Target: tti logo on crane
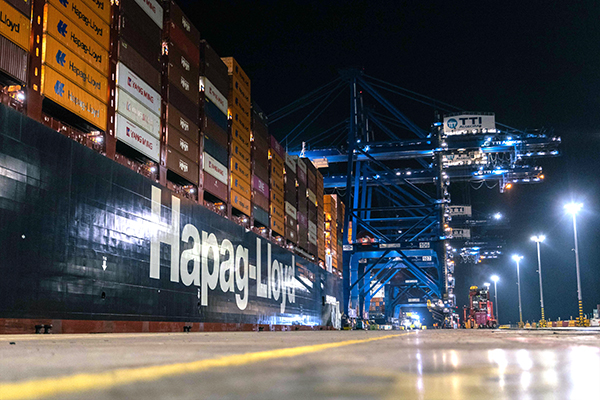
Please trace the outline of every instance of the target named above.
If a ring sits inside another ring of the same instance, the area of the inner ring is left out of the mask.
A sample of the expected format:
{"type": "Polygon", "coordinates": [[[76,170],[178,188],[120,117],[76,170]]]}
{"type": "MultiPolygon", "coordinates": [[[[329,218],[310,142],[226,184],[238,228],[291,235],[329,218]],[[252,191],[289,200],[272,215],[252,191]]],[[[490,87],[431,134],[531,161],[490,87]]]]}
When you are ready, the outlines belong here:
{"type": "Polygon", "coordinates": [[[449,127],[451,129],[455,129],[457,127],[458,123],[456,119],[452,118],[447,121],[448,128],[449,127]]]}

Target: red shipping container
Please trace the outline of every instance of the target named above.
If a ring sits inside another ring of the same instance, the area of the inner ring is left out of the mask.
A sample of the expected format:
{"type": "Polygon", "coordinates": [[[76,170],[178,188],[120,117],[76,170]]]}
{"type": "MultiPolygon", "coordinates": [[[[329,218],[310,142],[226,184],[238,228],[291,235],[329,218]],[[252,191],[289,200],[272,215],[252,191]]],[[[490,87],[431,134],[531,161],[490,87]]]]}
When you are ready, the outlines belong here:
{"type": "Polygon", "coordinates": [[[199,101],[199,76],[193,76],[191,72],[183,69],[178,62],[173,62],[169,61],[168,76],[170,85],[174,85],[178,90],[186,96],[189,101],[196,105],[195,109],[198,109],[199,101]]]}
{"type": "Polygon", "coordinates": [[[167,121],[170,126],[173,127],[195,142],[195,143],[199,143],[199,132],[198,125],[196,125],[195,121],[184,115],[174,106],[170,103],[167,107],[167,121]]]}
{"type": "Polygon", "coordinates": [[[204,190],[208,192],[217,197],[227,203],[228,188],[225,184],[221,182],[211,175],[205,172],[203,175],[204,186],[204,190]]]}
{"type": "Polygon", "coordinates": [[[253,203],[257,206],[266,211],[269,211],[269,199],[263,195],[255,189],[253,191],[253,203]]]}
{"type": "Polygon", "coordinates": [[[192,102],[180,91],[175,87],[171,85],[167,85],[167,89],[166,100],[163,96],[164,101],[165,100],[179,110],[182,114],[186,116],[194,122],[198,122],[198,116],[199,112],[198,105],[192,102]]]}
{"type": "Polygon", "coordinates": [[[201,76],[206,76],[217,89],[228,99],[229,93],[229,82],[228,69],[219,56],[215,51],[205,40],[200,40],[200,60],[201,58],[200,73],[201,76]]]}
{"type": "Polygon", "coordinates": [[[167,134],[168,140],[168,145],[172,148],[176,150],[183,155],[187,157],[193,162],[197,164],[199,163],[199,149],[198,145],[193,142],[188,138],[179,132],[175,129],[169,129],[167,134]]]}
{"type": "Polygon", "coordinates": [[[161,87],[161,75],[159,71],[153,68],[154,67],[130,45],[121,39],[118,44],[118,60],[120,61],[129,68],[156,91],[160,93],[161,87]]]}
{"type": "MultiPolygon", "coordinates": [[[[273,136],[271,136],[270,138],[271,144],[270,142],[270,147],[280,156],[282,160],[285,158],[285,150],[273,136]]],[[[283,161],[280,163],[283,164],[283,161]]]]}
{"type": "Polygon", "coordinates": [[[173,22],[168,22],[164,28],[167,33],[166,35],[169,41],[176,46],[187,56],[189,60],[194,66],[199,67],[200,63],[199,49],[197,45],[192,42],[186,35],[186,33],[173,22]]]}
{"type": "Polygon", "coordinates": [[[269,182],[269,175],[268,168],[258,163],[254,162],[253,163],[253,167],[254,175],[255,175],[265,182],[269,182]]]}
{"type": "Polygon", "coordinates": [[[173,172],[187,180],[192,183],[198,185],[199,181],[199,171],[198,164],[194,162],[188,158],[182,155],[174,149],[167,147],[167,169],[173,172]]]}
{"type": "Polygon", "coordinates": [[[190,20],[183,12],[179,6],[172,0],[162,6],[167,13],[168,11],[168,20],[176,25],[186,36],[192,43],[198,43],[200,40],[200,33],[197,28],[193,26],[190,20]]]}

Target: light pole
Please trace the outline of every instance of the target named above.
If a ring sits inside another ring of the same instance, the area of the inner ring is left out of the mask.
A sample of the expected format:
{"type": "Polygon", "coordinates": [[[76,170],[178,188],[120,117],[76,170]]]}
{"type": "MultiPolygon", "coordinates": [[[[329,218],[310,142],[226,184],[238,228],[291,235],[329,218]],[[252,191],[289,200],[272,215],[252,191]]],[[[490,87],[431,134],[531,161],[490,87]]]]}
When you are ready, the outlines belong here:
{"type": "Polygon", "coordinates": [[[579,325],[583,326],[584,322],[582,300],[580,273],[579,259],[578,248],[577,229],[576,224],[576,214],[580,211],[583,206],[583,203],[569,203],[564,206],[565,210],[572,215],[573,223],[575,250],[576,267],[577,279],[578,295],[579,311],[579,325]]]}
{"type": "Polygon", "coordinates": [[[544,301],[543,297],[542,278],[541,261],[540,250],[540,243],[545,240],[545,235],[539,235],[537,236],[531,236],[531,240],[536,242],[537,247],[538,267],[539,279],[540,291],[541,313],[541,323],[544,327],[546,324],[544,309],[544,301]]]}
{"type": "Polygon", "coordinates": [[[494,283],[495,304],[496,318],[497,323],[499,324],[498,309],[497,290],[497,283],[499,279],[500,278],[496,275],[492,275],[491,279],[494,283]]]}
{"type": "Polygon", "coordinates": [[[523,327],[522,310],[521,292],[520,287],[520,277],[519,264],[520,260],[524,257],[517,255],[513,255],[512,258],[516,262],[517,266],[518,288],[519,311],[520,320],[519,327],[523,327]]]}

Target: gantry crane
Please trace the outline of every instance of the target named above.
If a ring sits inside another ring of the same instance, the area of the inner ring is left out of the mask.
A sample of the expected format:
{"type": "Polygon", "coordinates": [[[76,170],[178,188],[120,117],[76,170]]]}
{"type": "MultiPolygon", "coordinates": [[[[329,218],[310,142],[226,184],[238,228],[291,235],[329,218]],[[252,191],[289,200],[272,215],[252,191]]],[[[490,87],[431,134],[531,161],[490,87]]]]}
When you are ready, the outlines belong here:
{"type": "Polygon", "coordinates": [[[367,317],[372,294],[385,287],[385,309],[388,317],[397,316],[401,307],[424,307],[429,303],[445,308],[454,307],[454,267],[456,254],[451,244],[452,230],[449,225],[451,200],[448,189],[451,181],[497,182],[501,192],[516,184],[543,182],[542,168],[534,163],[537,158],[559,156],[560,138],[545,130],[519,130],[497,123],[489,128],[446,133],[442,116],[461,118],[457,108],[366,75],[358,68],[340,71],[340,77],[269,116],[273,133],[286,145],[288,152],[310,158],[323,172],[325,192],[343,195],[346,206],[343,243],[344,309],[352,316],[367,317]],[[434,121],[428,129],[423,129],[412,121],[384,96],[382,92],[414,100],[434,109],[434,121]],[[334,105],[341,95],[349,92],[350,113],[334,124],[324,113],[340,109],[334,105]],[[293,129],[279,128],[278,121],[304,109],[311,109],[295,121],[293,129]]]}

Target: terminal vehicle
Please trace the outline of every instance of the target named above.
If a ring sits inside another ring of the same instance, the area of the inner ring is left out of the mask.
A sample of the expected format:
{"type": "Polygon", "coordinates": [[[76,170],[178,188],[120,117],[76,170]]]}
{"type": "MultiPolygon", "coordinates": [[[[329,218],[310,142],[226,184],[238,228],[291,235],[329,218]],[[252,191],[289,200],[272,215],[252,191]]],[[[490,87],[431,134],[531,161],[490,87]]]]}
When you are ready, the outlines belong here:
{"type": "Polygon", "coordinates": [[[463,320],[462,327],[467,329],[490,328],[496,328],[498,324],[493,311],[493,303],[489,297],[489,290],[487,287],[479,288],[476,286],[471,286],[469,294],[469,306],[464,306],[463,313],[463,320]]]}

